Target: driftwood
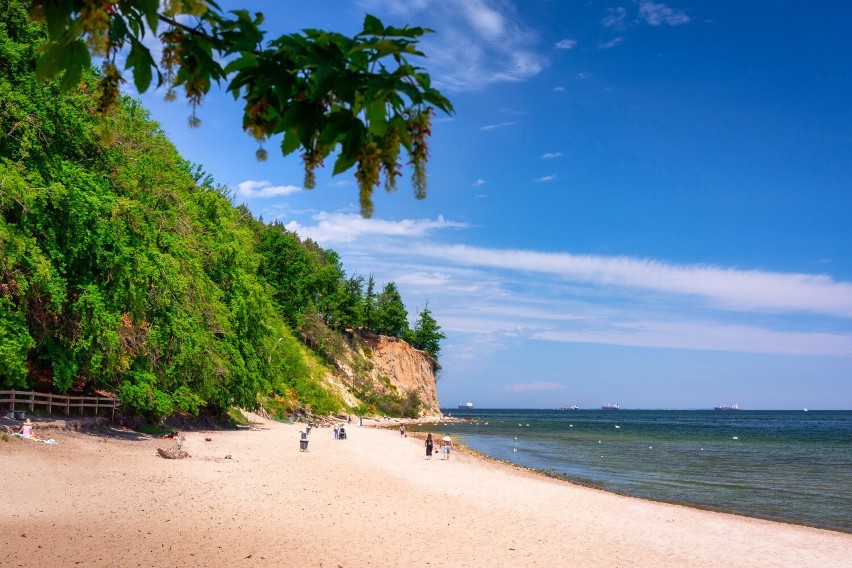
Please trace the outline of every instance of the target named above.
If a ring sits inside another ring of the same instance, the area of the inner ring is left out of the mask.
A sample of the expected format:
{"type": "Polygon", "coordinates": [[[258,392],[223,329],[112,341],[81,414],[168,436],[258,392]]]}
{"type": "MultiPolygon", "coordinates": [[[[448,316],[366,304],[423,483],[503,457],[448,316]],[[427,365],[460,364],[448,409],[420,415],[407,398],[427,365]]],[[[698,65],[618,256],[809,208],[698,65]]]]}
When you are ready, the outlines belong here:
{"type": "Polygon", "coordinates": [[[182,436],[176,436],[173,445],[168,449],[158,448],[157,453],[162,457],[166,459],[181,459],[190,457],[189,454],[181,449],[183,443],[186,437],[182,436]]]}

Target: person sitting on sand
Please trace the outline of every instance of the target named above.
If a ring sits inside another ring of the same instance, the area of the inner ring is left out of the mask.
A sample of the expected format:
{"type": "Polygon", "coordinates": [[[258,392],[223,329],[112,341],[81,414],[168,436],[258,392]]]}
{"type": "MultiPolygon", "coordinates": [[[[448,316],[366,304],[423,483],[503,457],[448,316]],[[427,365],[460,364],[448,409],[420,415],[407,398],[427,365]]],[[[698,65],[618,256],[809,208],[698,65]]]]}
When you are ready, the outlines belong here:
{"type": "Polygon", "coordinates": [[[25,438],[32,438],[32,424],[31,419],[27,418],[20,428],[19,431],[20,435],[25,438]]]}
{"type": "Polygon", "coordinates": [[[445,456],[444,460],[449,460],[451,451],[453,447],[453,442],[448,432],[442,439],[443,445],[443,449],[445,456]]]}

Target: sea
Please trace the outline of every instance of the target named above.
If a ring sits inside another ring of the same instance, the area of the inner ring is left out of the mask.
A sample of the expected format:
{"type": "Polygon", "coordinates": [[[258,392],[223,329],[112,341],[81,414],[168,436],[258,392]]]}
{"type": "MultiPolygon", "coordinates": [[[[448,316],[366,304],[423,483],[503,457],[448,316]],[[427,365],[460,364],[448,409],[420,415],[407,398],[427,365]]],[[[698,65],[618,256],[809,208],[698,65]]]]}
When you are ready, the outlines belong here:
{"type": "Polygon", "coordinates": [[[443,409],[444,414],[465,420],[416,427],[442,435],[448,432],[457,442],[487,456],[579,483],[630,496],[852,533],[852,411],[654,410],[589,410],[443,409]]]}

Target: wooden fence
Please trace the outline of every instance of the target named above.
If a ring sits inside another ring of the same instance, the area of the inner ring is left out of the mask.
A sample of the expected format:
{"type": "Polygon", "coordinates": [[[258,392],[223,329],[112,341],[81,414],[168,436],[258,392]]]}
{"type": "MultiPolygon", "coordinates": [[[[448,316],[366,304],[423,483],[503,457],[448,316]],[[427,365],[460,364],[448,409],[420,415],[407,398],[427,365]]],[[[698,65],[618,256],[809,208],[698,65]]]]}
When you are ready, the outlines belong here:
{"type": "Polygon", "coordinates": [[[62,410],[66,415],[70,415],[71,411],[79,409],[81,416],[87,408],[93,409],[96,416],[101,409],[109,410],[113,419],[115,411],[120,405],[119,399],[95,396],[70,396],[24,391],[0,391],[0,409],[4,404],[8,404],[8,411],[13,412],[28,408],[30,412],[34,412],[36,406],[46,407],[48,414],[52,414],[56,410],[62,410]]]}

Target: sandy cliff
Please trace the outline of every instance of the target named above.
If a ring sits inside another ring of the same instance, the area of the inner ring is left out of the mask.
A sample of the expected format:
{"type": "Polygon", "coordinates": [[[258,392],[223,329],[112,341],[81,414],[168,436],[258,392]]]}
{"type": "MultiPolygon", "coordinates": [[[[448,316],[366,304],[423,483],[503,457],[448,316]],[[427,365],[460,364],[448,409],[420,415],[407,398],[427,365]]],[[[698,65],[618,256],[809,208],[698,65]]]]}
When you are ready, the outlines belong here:
{"type": "Polygon", "coordinates": [[[348,361],[338,361],[338,365],[343,377],[329,378],[329,385],[335,388],[348,404],[357,405],[357,401],[347,387],[357,380],[369,379],[379,389],[388,388],[403,396],[412,391],[416,393],[425,406],[421,416],[436,416],[441,415],[437,395],[434,359],[428,353],[414,348],[406,342],[396,338],[362,332],[357,332],[351,336],[351,351],[347,356],[348,361]],[[356,364],[360,360],[365,364],[356,364]],[[355,379],[356,375],[362,379],[355,379]]]}

